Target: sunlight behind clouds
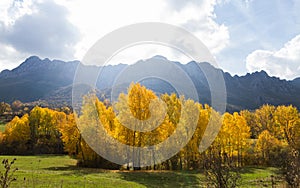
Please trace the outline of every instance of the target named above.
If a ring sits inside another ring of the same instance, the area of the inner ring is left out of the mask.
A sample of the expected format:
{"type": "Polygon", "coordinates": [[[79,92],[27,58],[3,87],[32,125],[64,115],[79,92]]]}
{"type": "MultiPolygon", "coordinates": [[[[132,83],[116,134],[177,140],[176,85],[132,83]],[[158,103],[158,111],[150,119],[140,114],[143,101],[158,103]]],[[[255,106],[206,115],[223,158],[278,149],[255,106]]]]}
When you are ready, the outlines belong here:
{"type": "Polygon", "coordinates": [[[220,25],[214,21],[215,16],[214,12],[215,1],[189,1],[181,2],[179,7],[175,1],[160,1],[156,0],[152,1],[146,1],[134,0],[129,2],[121,1],[111,1],[104,3],[98,3],[87,1],[82,1],[77,0],[73,1],[56,1],[66,7],[67,7],[71,13],[69,19],[74,25],[78,26],[83,34],[83,38],[76,46],[76,52],[75,56],[80,60],[86,52],[95,42],[106,34],[114,30],[124,26],[141,22],[163,22],[183,27],[195,35],[211,50],[213,54],[216,54],[226,47],[229,42],[229,35],[228,30],[225,25],[220,25]]]}
{"type": "Polygon", "coordinates": [[[140,60],[143,60],[148,59],[154,56],[159,55],[167,57],[169,61],[178,61],[182,63],[187,63],[193,60],[178,50],[164,45],[151,43],[141,43],[143,44],[139,44],[132,46],[131,46],[122,50],[113,56],[113,57],[106,63],[111,65],[124,64],[131,64],[135,63],[140,60]]]}

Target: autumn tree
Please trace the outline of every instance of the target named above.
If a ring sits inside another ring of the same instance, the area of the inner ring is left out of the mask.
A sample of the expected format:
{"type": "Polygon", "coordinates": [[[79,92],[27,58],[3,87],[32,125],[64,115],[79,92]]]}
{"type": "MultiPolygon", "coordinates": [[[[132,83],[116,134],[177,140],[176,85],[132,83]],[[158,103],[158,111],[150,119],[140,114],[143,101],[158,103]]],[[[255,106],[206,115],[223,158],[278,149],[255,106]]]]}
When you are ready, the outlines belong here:
{"type": "Polygon", "coordinates": [[[279,127],[280,129],[280,137],[285,139],[288,143],[290,147],[295,148],[298,144],[296,141],[298,133],[294,131],[298,128],[295,127],[297,127],[300,120],[299,121],[300,117],[297,108],[294,107],[290,105],[291,106],[279,106],[277,107],[275,112],[274,113],[274,118],[276,122],[276,127],[279,127]]]}
{"type": "Polygon", "coordinates": [[[257,139],[259,134],[260,134],[262,130],[260,125],[259,124],[257,119],[255,119],[259,117],[257,116],[256,116],[254,112],[250,112],[249,110],[242,110],[241,112],[240,110],[240,115],[246,120],[247,124],[250,128],[251,136],[252,139],[257,139]]]}
{"type": "Polygon", "coordinates": [[[275,137],[267,130],[265,130],[258,136],[258,140],[257,140],[255,148],[256,154],[259,160],[258,161],[260,165],[266,165],[279,166],[283,164],[281,152],[282,154],[284,147],[285,143],[279,140],[275,137]]]}
{"type": "Polygon", "coordinates": [[[265,130],[267,130],[280,140],[281,138],[280,129],[275,123],[274,115],[276,108],[275,106],[271,105],[263,105],[263,106],[256,110],[255,111],[255,116],[256,128],[258,131],[258,135],[265,130]]]}
{"type": "Polygon", "coordinates": [[[215,143],[216,144],[220,145],[221,149],[221,152],[225,155],[227,155],[233,162],[236,158],[236,163],[238,167],[242,165],[244,153],[248,145],[248,140],[250,137],[250,127],[248,126],[246,121],[244,117],[235,112],[234,114],[226,113],[223,116],[222,126],[215,143]]]}
{"type": "Polygon", "coordinates": [[[5,114],[3,113],[11,111],[11,107],[8,103],[2,102],[0,104],[0,115],[5,114]]]}
{"type": "Polygon", "coordinates": [[[218,124],[217,120],[222,121],[222,126],[218,134],[213,143],[205,152],[204,165],[205,173],[206,177],[211,184],[215,187],[236,187],[240,178],[239,167],[242,163],[241,157],[243,152],[243,150],[247,143],[247,140],[250,136],[250,129],[247,125],[245,119],[237,113],[232,114],[226,113],[222,116],[224,118],[218,117],[217,113],[213,113],[218,124]]]}
{"type": "Polygon", "coordinates": [[[74,114],[69,114],[71,115],[67,115],[66,119],[66,123],[62,124],[59,125],[58,128],[61,134],[61,138],[64,144],[64,148],[66,152],[67,151],[70,156],[74,157],[78,157],[79,154],[80,156],[80,152],[82,152],[80,147],[81,143],[81,136],[79,131],[77,127],[75,119],[74,114]]]}
{"type": "Polygon", "coordinates": [[[186,168],[189,169],[199,169],[202,161],[201,160],[201,155],[199,151],[199,147],[201,143],[204,133],[208,125],[208,123],[210,119],[210,114],[212,109],[207,105],[202,106],[201,104],[197,103],[196,102],[197,109],[198,107],[199,112],[197,112],[199,115],[198,119],[197,126],[192,137],[186,146],[185,145],[184,151],[186,154],[185,158],[186,162],[186,168]]]}
{"type": "Polygon", "coordinates": [[[29,148],[28,149],[28,144],[30,137],[30,131],[28,115],[27,114],[20,118],[17,116],[10,122],[6,125],[4,133],[3,132],[4,136],[3,140],[6,145],[6,149],[10,150],[11,153],[16,153],[14,154],[22,153],[26,152],[29,148]]]}
{"type": "Polygon", "coordinates": [[[299,187],[300,183],[300,161],[299,138],[299,126],[300,118],[298,110],[294,107],[290,105],[291,106],[278,106],[274,114],[276,122],[276,123],[280,128],[281,134],[288,144],[289,148],[289,152],[287,158],[286,163],[284,168],[285,178],[288,183],[290,187],[299,187]]]}
{"type": "Polygon", "coordinates": [[[63,148],[62,143],[60,139],[61,134],[58,129],[58,125],[65,123],[66,119],[66,115],[62,112],[58,112],[47,108],[36,107],[31,110],[29,117],[30,135],[30,144],[33,151],[33,152],[38,153],[59,153],[63,152],[63,148]]]}
{"type": "MultiPolygon", "coordinates": [[[[170,120],[168,116],[168,102],[166,107],[163,102],[157,97],[153,91],[149,90],[137,83],[138,84],[131,84],[128,90],[128,94],[120,93],[118,100],[114,105],[114,109],[116,110],[115,127],[115,135],[118,135],[115,138],[120,140],[121,142],[134,147],[132,147],[132,151],[127,151],[133,154],[127,153],[128,156],[135,156],[139,159],[136,160],[134,158],[132,162],[137,161],[137,164],[133,164],[133,166],[140,166],[140,150],[135,151],[135,147],[141,147],[154,145],[159,143],[163,141],[171,135],[175,128],[175,126],[170,120]]],[[[173,99],[176,101],[174,97],[168,98],[166,95],[163,100],[169,100],[169,105],[173,99]]],[[[179,121],[175,119],[177,117],[173,117],[172,121],[179,121]]],[[[155,157],[152,158],[155,160],[155,157]]],[[[176,107],[172,105],[172,107],[176,107]]]]}
{"type": "MultiPolygon", "coordinates": [[[[105,159],[96,152],[105,148],[106,141],[102,135],[105,133],[98,131],[103,122],[110,122],[106,120],[110,116],[104,115],[107,111],[106,106],[100,101],[98,99],[96,95],[91,93],[83,98],[83,104],[78,116],[77,121],[76,125],[74,120],[72,120],[73,123],[68,125],[70,131],[66,131],[63,135],[63,139],[70,138],[68,142],[71,142],[71,144],[65,143],[69,148],[70,146],[69,152],[73,150],[73,152],[77,157],[79,166],[98,167],[110,169],[118,169],[120,165],[117,165],[105,159]],[[72,132],[75,133],[75,137],[73,137],[72,132]],[[77,124],[78,129],[75,127],[77,124]],[[88,139],[87,141],[84,139],[88,139]]],[[[106,151],[109,152],[117,152],[117,150],[106,151]]],[[[106,127],[106,123],[102,124],[106,127]]],[[[76,113],[74,117],[78,115],[76,113]]]]}

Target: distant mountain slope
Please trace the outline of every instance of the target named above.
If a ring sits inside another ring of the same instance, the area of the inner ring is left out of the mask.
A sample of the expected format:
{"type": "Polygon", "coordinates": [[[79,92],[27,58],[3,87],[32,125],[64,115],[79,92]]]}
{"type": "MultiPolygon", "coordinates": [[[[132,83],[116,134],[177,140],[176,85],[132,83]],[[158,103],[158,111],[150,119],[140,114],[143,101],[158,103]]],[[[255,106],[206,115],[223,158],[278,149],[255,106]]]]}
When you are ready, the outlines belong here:
{"type": "MultiPolygon", "coordinates": [[[[205,74],[215,75],[220,72],[223,76],[225,81],[227,93],[227,111],[234,111],[244,109],[254,109],[266,103],[275,105],[286,104],[291,104],[300,108],[300,77],[292,81],[281,80],[278,78],[268,76],[266,72],[262,71],[240,77],[231,75],[213,67],[208,63],[201,63],[191,62],[187,64],[181,64],[177,62],[171,62],[177,65],[189,75],[197,90],[200,102],[210,104],[210,90],[205,74]]],[[[27,59],[18,67],[10,71],[6,70],[0,73],[0,101],[11,102],[15,100],[20,100],[23,102],[30,102],[40,100],[44,100],[53,105],[71,105],[72,84],[79,61],[66,62],[55,60],[51,61],[47,59],[42,60],[36,56],[32,56],[27,59]]],[[[135,67],[122,64],[111,66],[105,66],[102,70],[101,75],[97,83],[97,87],[106,97],[110,97],[111,88],[118,76],[125,70],[132,70],[128,76],[135,74],[139,74],[146,70],[141,68],[156,61],[169,61],[161,56],[156,56],[146,60],[137,61],[135,67]]],[[[154,90],[158,93],[172,92],[176,92],[172,86],[164,81],[154,78],[150,78],[141,81],[141,83],[154,90]]],[[[87,76],[90,72],[97,73],[101,67],[86,67],[87,76]]],[[[118,85],[118,92],[125,91],[126,85],[118,85]]],[[[168,71],[165,71],[165,77],[170,76],[168,71]]]]}
{"type": "Polygon", "coordinates": [[[2,101],[11,102],[15,100],[20,100],[24,102],[28,102],[38,100],[42,98],[47,94],[56,90],[64,86],[72,84],[73,79],[76,68],[79,62],[78,61],[68,62],[59,61],[57,60],[51,61],[47,59],[42,60],[36,56],[32,56],[25,60],[20,66],[16,68],[11,71],[6,70],[1,72],[0,77],[0,98],[2,101]]]}

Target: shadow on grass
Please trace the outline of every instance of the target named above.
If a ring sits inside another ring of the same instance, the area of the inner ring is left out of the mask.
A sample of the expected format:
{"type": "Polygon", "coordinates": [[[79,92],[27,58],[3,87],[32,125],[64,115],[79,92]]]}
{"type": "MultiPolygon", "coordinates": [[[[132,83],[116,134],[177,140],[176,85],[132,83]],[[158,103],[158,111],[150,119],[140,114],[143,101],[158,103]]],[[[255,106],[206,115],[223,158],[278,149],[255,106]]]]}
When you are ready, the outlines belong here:
{"type": "Polygon", "coordinates": [[[275,168],[270,167],[254,166],[246,166],[248,167],[244,167],[240,169],[240,173],[243,174],[253,174],[257,173],[258,169],[259,170],[267,172],[271,172],[270,173],[278,175],[281,174],[280,169],[273,167],[275,168]]]}
{"type": "Polygon", "coordinates": [[[75,165],[64,165],[66,166],[58,167],[53,167],[43,168],[43,170],[45,170],[61,172],[62,175],[85,175],[94,174],[105,173],[109,173],[118,172],[115,170],[110,170],[95,168],[91,168],[79,167],[75,165]]]}
{"type": "Polygon", "coordinates": [[[55,167],[43,168],[44,170],[55,171],[60,171],[62,175],[71,176],[79,176],[92,174],[107,173],[115,173],[119,174],[121,179],[126,181],[133,182],[143,185],[147,187],[199,187],[204,186],[203,180],[199,176],[199,172],[193,171],[158,171],[160,170],[154,171],[131,171],[109,170],[93,168],[85,168],[69,165],[70,166],[59,167],[55,167]]]}
{"type": "Polygon", "coordinates": [[[82,168],[72,165],[66,165],[68,166],[58,167],[53,167],[43,168],[44,170],[55,171],[69,171],[78,170],[82,169],[82,168]]]}
{"type": "Polygon", "coordinates": [[[135,172],[129,171],[122,171],[118,172],[121,176],[121,178],[127,181],[130,181],[138,183],[146,186],[147,187],[196,187],[200,187],[202,184],[204,187],[203,181],[200,180],[200,179],[195,172],[173,171],[133,171],[135,172]]]}

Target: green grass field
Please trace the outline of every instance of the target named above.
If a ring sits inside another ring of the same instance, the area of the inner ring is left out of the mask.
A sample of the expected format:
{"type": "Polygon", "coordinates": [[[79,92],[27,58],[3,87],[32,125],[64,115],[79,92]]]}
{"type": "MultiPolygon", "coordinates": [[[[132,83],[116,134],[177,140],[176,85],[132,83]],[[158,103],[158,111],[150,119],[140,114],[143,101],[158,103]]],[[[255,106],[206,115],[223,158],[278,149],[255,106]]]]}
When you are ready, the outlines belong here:
{"type": "Polygon", "coordinates": [[[0,132],[4,132],[5,130],[5,124],[1,122],[0,123],[0,132]]]}
{"type": "MultiPolygon", "coordinates": [[[[0,156],[1,161],[5,158],[12,160],[13,158],[17,159],[14,166],[19,169],[15,174],[18,180],[12,183],[11,187],[87,187],[85,188],[94,187],[164,187],[206,187],[206,184],[204,175],[198,172],[174,171],[145,171],[141,172],[116,171],[76,167],[76,160],[72,159],[67,156],[43,155],[38,156],[0,156]]],[[[272,175],[276,175],[277,170],[274,168],[267,168],[247,167],[242,170],[242,178],[241,187],[254,187],[271,186],[270,177],[272,175]]],[[[4,168],[1,164],[0,170],[2,174],[4,168]]]]}

